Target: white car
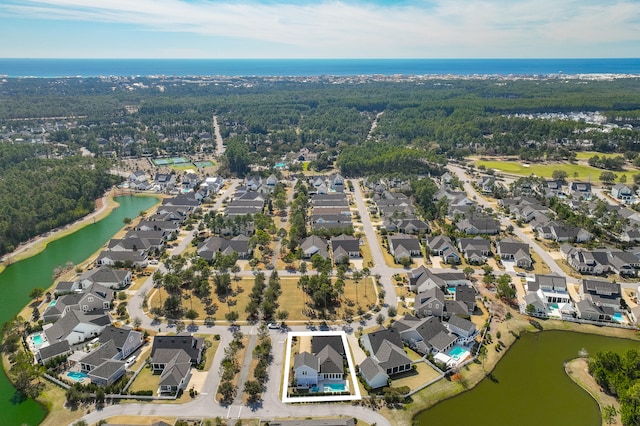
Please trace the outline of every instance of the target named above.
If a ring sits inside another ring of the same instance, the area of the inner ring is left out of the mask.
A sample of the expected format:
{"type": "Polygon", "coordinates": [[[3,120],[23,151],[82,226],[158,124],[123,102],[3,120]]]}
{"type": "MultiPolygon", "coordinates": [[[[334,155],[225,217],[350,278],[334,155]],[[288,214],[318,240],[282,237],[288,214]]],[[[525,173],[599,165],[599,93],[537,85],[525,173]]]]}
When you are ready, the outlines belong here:
{"type": "Polygon", "coordinates": [[[130,366],[136,362],[137,356],[135,355],[133,355],[126,360],[125,364],[127,367],[130,366]]]}
{"type": "Polygon", "coordinates": [[[268,326],[269,329],[280,329],[280,325],[278,323],[272,322],[273,323],[269,323],[268,326]]]}

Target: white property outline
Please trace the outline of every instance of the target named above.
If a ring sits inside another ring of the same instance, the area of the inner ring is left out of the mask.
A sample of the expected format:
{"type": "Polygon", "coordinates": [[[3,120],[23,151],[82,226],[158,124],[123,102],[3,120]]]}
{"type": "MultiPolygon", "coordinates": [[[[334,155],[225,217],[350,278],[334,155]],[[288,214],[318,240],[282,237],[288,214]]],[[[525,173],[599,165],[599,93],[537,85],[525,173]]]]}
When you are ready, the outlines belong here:
{"type": "Polygon", "coordinates": [[[287,338],[285,361],[285,373],[282,388],[282,403],[309,402],[332,402],[362,400],[353,362],[345,331],[303,331],[301,332],[289,332],[287,338]],[[292,338],[303,336],[341,336],[349,371],[352,386],[356,395],[315,396],[289,397],[287,394],[289,379],[292,342],[292,338]]]}

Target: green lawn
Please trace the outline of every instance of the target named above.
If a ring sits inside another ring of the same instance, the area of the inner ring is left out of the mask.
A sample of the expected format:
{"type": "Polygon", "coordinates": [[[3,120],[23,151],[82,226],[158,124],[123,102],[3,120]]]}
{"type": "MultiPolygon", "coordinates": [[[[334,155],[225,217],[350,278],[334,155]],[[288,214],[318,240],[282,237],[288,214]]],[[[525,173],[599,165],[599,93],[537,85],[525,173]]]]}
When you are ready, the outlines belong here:
{"type": "MultiPolygon", "coordinates": [[[[576,179],[598,181],[601,174],[604,170],[581,164],[560,163],[542,164],[530,164],[525,167],[522,162],[516,161],[484,161],[480,160],[475,162],[476,166],[484,165],[488,169],[494,169],[504,173],[525,176],[533,174],[539,177],[550,178],[555,170],[562,170],[566,172],[569,179],[576,179]]],[[[634,171],[627,171],[625,172],[616,172],[618,178],[624,174],[627,174],[627,180],[634,171]]]]}
{"type": "Polygon", "coordinates": [[[587,160],[596,155],[597,155],[602,158],[603,157],[612,158],[610,157],[615,157],[623,155],[624,154],[618,153],[602,153],[590,151],[585,151],[587,152],[577,152],[576,155],[577,160],[587,160]]]}

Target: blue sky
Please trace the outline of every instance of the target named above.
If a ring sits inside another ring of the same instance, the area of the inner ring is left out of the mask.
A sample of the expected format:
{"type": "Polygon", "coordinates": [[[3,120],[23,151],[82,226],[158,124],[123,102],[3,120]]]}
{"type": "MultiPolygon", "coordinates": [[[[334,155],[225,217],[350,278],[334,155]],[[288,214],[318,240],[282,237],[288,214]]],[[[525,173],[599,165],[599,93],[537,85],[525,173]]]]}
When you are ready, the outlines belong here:
{"type": "Polygon", "coordinates": [[[227,58],[469,58],[640,57],[640,0],[382,0],[336,1],[284,0],[0,0],[0,58],[227,58]]]}

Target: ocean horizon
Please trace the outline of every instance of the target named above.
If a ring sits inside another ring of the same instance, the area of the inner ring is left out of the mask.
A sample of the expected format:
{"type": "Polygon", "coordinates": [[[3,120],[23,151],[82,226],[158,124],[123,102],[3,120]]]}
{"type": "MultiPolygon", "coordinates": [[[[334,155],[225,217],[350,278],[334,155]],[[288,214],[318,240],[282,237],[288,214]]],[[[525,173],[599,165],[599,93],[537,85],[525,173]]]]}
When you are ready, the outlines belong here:
{"type": "Polygon", "coordinates": [[[640,75],[640,58],[538,59],[36,59],[0,58],[0,76],[14,78],[98,77],[105,76],[235,76],[254,77],[353,76],[398,75],[411,76],[437,75],[446,76],[535,76],[595,74],[640,75]]]}

